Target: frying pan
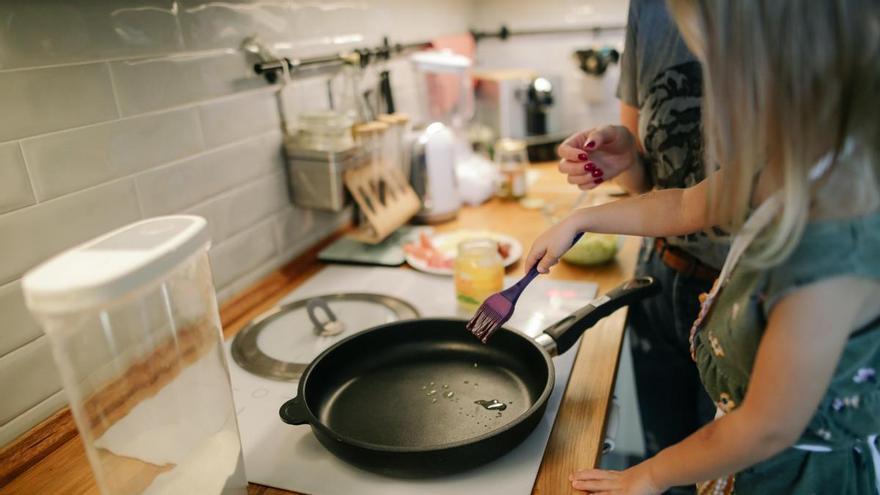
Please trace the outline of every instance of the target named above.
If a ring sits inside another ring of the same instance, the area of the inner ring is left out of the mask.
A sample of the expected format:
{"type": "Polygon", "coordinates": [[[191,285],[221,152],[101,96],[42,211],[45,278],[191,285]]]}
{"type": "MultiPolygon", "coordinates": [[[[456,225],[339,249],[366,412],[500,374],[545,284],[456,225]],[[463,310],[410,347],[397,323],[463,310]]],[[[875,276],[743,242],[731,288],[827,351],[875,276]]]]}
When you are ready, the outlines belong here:
{"type": "Polygon", "coordinates": [[[284,403],[280,409],[281,420],[292,425],[310,425],[315,436],[334,455],[361,468],[393,476],[420,477],[450,473],[474,467],[503,455],[524,440],[540,422],[554,386],[554,369],[551,357],[563,353],[575,344],[584,331],[619,308],[659,292],[660,286],[650,277],[640,277],[628,281],[551,326],[535,339],[505,327],[495,333],[489,344],[483,344],[467,331],[465,319],[420,319],[390,323],[360,332],[333,345],[312,361],[299,380],[298,395],[284,403]]]}

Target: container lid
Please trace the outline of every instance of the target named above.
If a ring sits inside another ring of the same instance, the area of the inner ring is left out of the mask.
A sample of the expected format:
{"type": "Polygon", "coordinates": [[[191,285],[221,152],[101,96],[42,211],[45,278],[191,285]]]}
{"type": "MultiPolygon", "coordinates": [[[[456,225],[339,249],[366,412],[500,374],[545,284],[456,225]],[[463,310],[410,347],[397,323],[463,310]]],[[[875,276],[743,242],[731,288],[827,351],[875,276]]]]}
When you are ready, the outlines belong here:
{"type": "Polygon", "coordinates": [[[495,147],[497,151],[508,152],[518,152],[522,151],[526,149],[526,142],[523,140],[507,138],[502,138],[497,141],[495,147]]]}
{"type": "Polygon", "coordinates": [[[391,114],[382,114],[378,116],[378,121],[391,125],[402,125],[408,123],[410,119],[407,114],[399,113],[395,113],[391,114]]]}
{"type": "Polygon", "coordinates": [[[388,129],[388,124],[378,121],[370,121],[362,124],[358,124],[352,127],[352,131],[355,137],[373,134],[378,134],[384,132],[388,129]]]}
{"type": "Polygon", "coordinates": [[[204,217],[177,215],[151,218],[131,224],[63,252],[31,270],[23,278],[22,285],[27,306],[35,313],[68,313],[102,306],[157,281],[210,242],[204,217]]]}
{"type": "Polygon", "coordinates": [[[401,320],[419,318],[418,310],[405,301],[391,296],[369,293],[341,293],[318,296],[294,301],[273,309],[253,321],[235,336],[231,346],[231,354],[235,362],[244,369],[259,376],[281,380],[297,380],[309,364],[323,351],[339,341],[363,330],[379,325],[401,320]]]}

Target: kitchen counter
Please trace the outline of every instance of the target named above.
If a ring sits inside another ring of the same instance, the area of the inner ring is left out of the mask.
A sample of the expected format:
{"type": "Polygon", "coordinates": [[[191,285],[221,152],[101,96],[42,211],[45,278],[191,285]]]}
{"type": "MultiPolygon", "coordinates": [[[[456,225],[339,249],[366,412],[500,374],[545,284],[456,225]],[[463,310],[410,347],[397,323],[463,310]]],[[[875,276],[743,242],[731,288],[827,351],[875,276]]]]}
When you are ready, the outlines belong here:
{"type": "MultiPolygon", "coordinates": [[[[626,309],[621,309],[603,320],[584,335],[568,386],[548,443],[533,491],[537,494],[568,493],[568,475],[575,470],[595,466],[600,457],[608,410],[612,395],[623,337],[626,309]]],[[[69,411],[64,409],[40,424],[14,444],[3,449],[0,456],[6,476],[17,474],[0,492],[5,493],[43,493],[98,494],[81,442],[77,437],[69,411]]],[[[331,238],[265,278],[223,306],[221,312],[225,335],[229,339],[253,318],[269,309],[279,300],[325,266],[316,259],[317,252],[329,243],[331,238]]],[[[517,203],[493,200],[479,207],[463,209],[455,221],[436,227],[440,232],[462,228],[490,229],[505,233],[519,239],[527,251],[533,239],[547,224],[541,210],[527,210],[517,203]]],[[[600,293],[605,292],[633,275],[639,242],[634,238],[626,238],[615,261],[599,267],[578,267],[562,263],[554,268],[549,277],[561,280],[588,280],[598,283],[600,293]]],[[[530,190],[530,197],[540,198],[565,210],[577,197],[579,191],[565,182],[565,178],[557,172],[555,163],[533,165],[538,177],[530,190]]],[[[292,492],[251,484],[248,492],[252,495],[282,495],[292,492]]],[[[508,273],[522,273],[522,259],[509,269],[508,273]]]]}

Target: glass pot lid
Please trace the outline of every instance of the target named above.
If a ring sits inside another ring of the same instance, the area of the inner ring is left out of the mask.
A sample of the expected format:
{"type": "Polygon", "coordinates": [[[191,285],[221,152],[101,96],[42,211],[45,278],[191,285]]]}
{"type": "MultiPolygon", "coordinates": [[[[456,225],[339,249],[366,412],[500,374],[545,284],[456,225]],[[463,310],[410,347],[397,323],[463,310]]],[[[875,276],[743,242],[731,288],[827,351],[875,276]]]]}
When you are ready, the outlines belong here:
{"type": "Polygon", "coordinates": [[[234,360],[240,367],[258,376],[285,381],[298,379],[310,362],[322,352],[340,340],[371,327],[402,320],[419,318],[419,313],[411,304],[394,297],[369,293],[342,293],[318,296],[294,301],[275,308],[249,324],[236,335],[231,346],[231,353],[234,360]]]}

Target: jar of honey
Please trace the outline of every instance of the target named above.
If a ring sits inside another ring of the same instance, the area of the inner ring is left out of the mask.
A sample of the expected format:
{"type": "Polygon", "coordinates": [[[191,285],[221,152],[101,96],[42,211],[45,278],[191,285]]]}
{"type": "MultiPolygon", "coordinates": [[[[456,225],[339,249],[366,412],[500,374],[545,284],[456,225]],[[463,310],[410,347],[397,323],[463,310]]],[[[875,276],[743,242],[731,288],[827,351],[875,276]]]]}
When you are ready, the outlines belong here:
{"type": "Polygon", "coordinates": [[[456,297],[460,310],[469,314],[475,312],[482,302],[491,295],[503,289],[504,268],[503,262],[498,250],[498,246],[496,242],[489,239],[472,239],[461,242],[458,247],[458,253],[454,263],[454,277],[456,297]]]}

